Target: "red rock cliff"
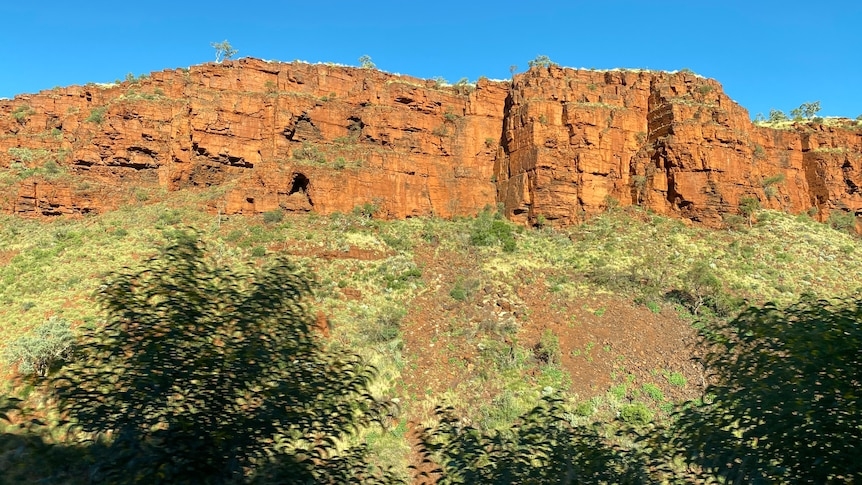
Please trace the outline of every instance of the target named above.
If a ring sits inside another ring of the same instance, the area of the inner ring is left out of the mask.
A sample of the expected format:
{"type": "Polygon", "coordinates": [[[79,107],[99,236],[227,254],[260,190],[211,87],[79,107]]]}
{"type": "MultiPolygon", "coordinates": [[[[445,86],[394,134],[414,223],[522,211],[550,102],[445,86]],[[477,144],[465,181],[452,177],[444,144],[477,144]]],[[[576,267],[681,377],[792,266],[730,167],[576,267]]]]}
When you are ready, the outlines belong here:
{"type": "Polygon", "coordinates": [[[755,197],[766,207],[801,213],[815,206],[823,213],[835,209],[861,211],[862,199],[857,188],[862,181],[862,129],[854,122],[798,123],[782,130],[753,126],[746,111],[726,96],[717,82],[691,74],[633,71],[585,71],[557,68],[537,68],[515,77],[504,122],[503,153],[496,166],[499,196],[514,221],[533,222],[540,218],[556,224],[571,224],[605,209],[610,204],[641,205],[663,214],[674,215],[716,226],[725,213],[737,213],[741,197],[755,197]]]}
{"type": "Polygon", "coordinates": [[[146,198],[140,188],[159,186],[169,190],[220,185],[225,190],[208,202],[210,209],[230,213],[255,213],[281,208],[294,211],[347,212],[366,205],[382,217],[467,215],[501,202],[511,219],[524,223],[573,224],[613,204],[646,206],[656,211],[717,226],[723,214],[737,212],[741,197],[757,197],[765,207],[794,211],[862,210],[862,131],[853,123],[799,123],[783,130],[753,126],[746,111],[724,95],[718,83],[692,74],[628,71],[580,71],[555,67],[531,69],[508,82],[479,81],[476,85],[453,86],[366,69],[247,59],[154,73],[147,78],[115,84],[62,88],[0,101],[0,168],[8,169],[0,182],[0,209],[21,214],[52,215],[97,212],[146,198]]]}

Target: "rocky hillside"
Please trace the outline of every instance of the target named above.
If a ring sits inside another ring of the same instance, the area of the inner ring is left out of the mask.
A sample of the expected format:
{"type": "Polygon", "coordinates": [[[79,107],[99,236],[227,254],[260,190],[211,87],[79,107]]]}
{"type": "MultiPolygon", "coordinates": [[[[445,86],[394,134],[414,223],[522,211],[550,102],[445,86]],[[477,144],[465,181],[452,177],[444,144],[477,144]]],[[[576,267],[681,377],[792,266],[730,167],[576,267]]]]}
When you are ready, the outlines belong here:
{"type": "Polygon", "coordinates": [[[243,59],[161,72],[121,82],[59,88],[0,102],[0,168],[7,169],[0,179],[0,210],[23,215],[56,215],[104,212],[123,204],[144,202],[140,188],[178,189],[219,185],[225,188],[218,197],[205,202],[213,213],[259,213],[281,208],[288,211],[349,212],[356,208],[388,218],[477,214],[484,206],[502,204],[511,220],[526,224],[572,225],[613,205],[641,205],[660,213],[718,226],[725,214],[738,214],[744,197],[757,198],[763,207],[801,213],[815,208],[822,219],[831,211],[862,212],[862,127],[849,120],[806,121],[775,128],[752,125],[747,111],[725,96],[719,83],[687,72],[599,71],[537,66],[505,83],[486,80],[453,85],[359,68],[243,59]]]}

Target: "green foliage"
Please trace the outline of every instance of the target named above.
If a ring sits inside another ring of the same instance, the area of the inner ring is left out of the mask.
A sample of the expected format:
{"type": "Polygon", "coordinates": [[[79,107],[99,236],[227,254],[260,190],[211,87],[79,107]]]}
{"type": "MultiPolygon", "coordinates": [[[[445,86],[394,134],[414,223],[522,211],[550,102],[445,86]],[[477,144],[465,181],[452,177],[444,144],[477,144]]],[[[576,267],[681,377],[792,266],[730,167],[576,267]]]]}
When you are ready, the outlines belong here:
{"type": "Polygon", "coordinates": [[[851,232],[855,231],[856,219],[854,212],[840,210],[834,210],[829,213],[827,224],[834,229],[843,232],[851,232]]]}
{"type": "Polygon", "coordinates": [[[721,476],[729,483],[851,483],[862,478],[858,445],[862,440],[862,381],[858,378],[862,364],[862,300],[851,299],[835,302],[805,300],[783,309],[772,304],[746,310],[731,322],[718,322],[703,342],[710,350],[703,361],[716,378],[706,391],[713,398],[682,411],[671,433],[671,442],[679,453],[709,474],[721,476]]]}
{"type": "Polygon", "coordinates": [[[698,91],[701,95],[705,95],[713,91],[713,87],[705,84],[698,87],[698,91]]]}
{"type": "Polygon", "coordinates": [[[366,202],[366,203],[355,206],[352,212],[354,216],[366,218],[372,218],[380,209],[379,203],[375,202],[366,202]]]}
{"type": "Polygon", "coordinates": [[[226,40],[220,42],[214,42],[210,44],[216,50],[216,55],[215,62],[220,63],[224,60],[230,59],[238,53],[238,50],[232,47],[232,45],[226,40]]]}
{"type": "Polygon", "coordinates": [[[303,142],[302,146],[293,151],[292,157],[296,160],[302,162],[309,162],[321,164],[325,164],[327,160],[325,154],[316,146],[308,142],[303,142]]]}
{"type": "Polygon", "coordinates": [[[551,66],[557,66],[557,64],[551,61],[549,57],[545,55],[538,55],[532,60],[528,61],[529,68],[539,67],[542,68],[547,68],[551,66]]]}
{"type": "Polygon", "coordinates": [[[475,90],[475,85],[471,84],[467,78],[462,78],[453,85],[454,88],[459,94],[464,95],[471,93],[475,90]]]}
{"type": "Polygon", "coordinates": [[[513,252],[516,248],[516,243],[514,237],[514,230],[512,224],[505,220],[501,214],[489,210],[485,210],[476,217],[472,225],[470,235],[470,241],[472,245],[479,246],[490,246],[501,245],[504,252],[513,252]]]}
{"type": "Polygon", "coordinates": [[[753,216],[756,212],[760,210],[760,202],[757,198],[748,196],[740,198],[739,207],[740,213],[745,216],[748,221],[749,226],[751,226],[753,216]]]}
{"type": "Polygon", "coordinates": [[[652,383],[646,383],[642,385],[642,391],[656,402],[660,402],[664,401],[664,395],[660,388],[656,385],[652,383]]]}
{"type": "Polygon", "coordinates": [[[701,308],[705,305],[716,310],[720,302],[722,287],[722,283],[711,266],[705,262],[701,261],[693,265],[682,277],[683,288],[678,292],[677,296],[681,303],[685,304],[694,315],[698,315],[701,308]]]}
{"type": "Polygon", "coordinates": [[[38,376],[46,376],[49,370],[61,363],[70,355],[74,339],[74,335],[68,322],[56,316],[52,316],[42,324],[29,333],[21,336],[9,343],[3,353],[3,360],[9,364],[18,366],[18,371],[23,374],[34,374],[38,376]]]}
{"type": "Polygon", "coordinates": [[[766,154],[765,150],[762,145],[756,143],[753,151],[753,155],[755,159],[761,159],[765,158],[766,154]]]}
{"type": "Polygon", "coordinates": [[[465,301],[468,297],[470,293],[464,283],[462,279],[458,279],[453,287],[451,288],[449,293],[450,297],[458,301],[465,301]]]}
{"type": "Polygon", "coordinates": [[[543,364],[558,365],[561,361],[562,354],[558,337],[551,329],[545,329],[542,334],[538,343],[533,348],[533,353],[537,360],[543,364]]]}
{"type": "Polygon", "coordinates": [[[328,478],[331,468],[365,468],[358,455],[336,455],[334,441],[379,418],[382,407],[367,391],[376,371],[354,355],[327,355],[314,337],[303,298],[310,293],[310,278],[283,258],[260,270],[242,270],[213,266],[204,256],[203,246],[190,234],[176,232],[175,239],[159,255],[147,261],[141,269],[128,269],[113,276],[100,289],[98,297],[108,316],[105,326],[89,332],[76,350],[72,364],[51,379],[49,388],[55,390],[62,410],[82,432],[113,436],[94,468],[100,481],[114,483],[222,483],[239,480],[254,470],[277,469],[280,476],[308,483],[328,478]]]}
{"type": "Polygon", "coordinates": [[[369,69],[374,69],[377,67],[376,66],[373,62],[371,57],[367,55],[364,55],[359,58],[360,67],[362,68],[369,69]]]}
{"type": "Polygon", "coordinates": [[[438,409],[439,425],[425,431],[420,438],[429,460],[438,464],[439,484],[486,484],[596,483],[632,484],[646,482],[646,469],[638,455],[607,444],[596,429],[585,427],[573,427],[566,418],[569,413],[558,400],[547,396],[533,409],[519,418],[517,424],[507,431],[481,430],[466,424],[450,409],[438,409]]]}
{"type": "Polygon", "coordinates": [[[365,337],[372,343],[385,343],[397,339],[400,335],[401,325],[406,314],[406,310],[399,306],[392,304],[382,307],[377,316],[364,332],[365,337]]]}
{"type": "Polygon", "coordinates": [[[25,147],[10,147],[6,152],[15,160],[24,163],[28,163],[37,159],[43,158],[49,155],[49,151],[42,149],[33,149],[25,147]]]}
{"type": "Polygon", "coordinates": [[[801,104],[798,108],[791,110],[791,117],[795,120],[811,119],[820,111],[821,105],[819,101],[814,102],[810,102],[801,104]]]}
{"type": "Polygon", "coordinates": [[[96,124],[100,124],[104,121],[104,117],[108,107],[101,106],[103,107],[96,107],[92,109],[89,115],[84,121],[94,123],[96,124]]]}
{"type": "Polygon", "coordinates": [[[777,184],[785,182],[785,173],[779,173],[774,175],[767,177],[762,180],[762,186],[767,187],[777,184]]]}
{"type": "Polygon", "coordinates": [[[777,189],[774,185],[782,183],[785,181],[785,176],[782,172],[774,175],[767,177],[762,180],[762,185],[764,188],[764,192],[767,198],[771,199],[777,194],[777,189]]]}
{"type": "Polygon", "coordinates": [[[27,105],[20,105],[13,110],[11,114],[14,120],[22,124],[26,122],[32,114],[36,113],[31,106],[27,105]]]}
{"type": "Polygon", "coordinates": [[[775,109],[771,109],[769,113],[768,121],[773,123],[777,122],[786,121],[788,120],[787,115],[783,111],[775,109]]]}
{"type": "Polygon", "coordinates": [[[279,209],[274,209],[276,210],[268,211],[263,213],[263,219],[264,223],[269,224],[274,224],[279,223],[283,221],[285,215],[283,210],[279,209]]]}
{"type": "Polygon", "coordinates": [[[619,416],[622,421],[630,425],[637,426],[643,426],[649,424],[652,420],[655,414],[641,402],[634,402],[634,403],[623,405],[619,411],[619,416]]]}
{"type": "Polygon", "coordinates": [[[674,386],[679,387],[684,387],[687,382],[686,378],[679,372],[674,372],[667,375],[666,377],[669,383],[674,386]]]}

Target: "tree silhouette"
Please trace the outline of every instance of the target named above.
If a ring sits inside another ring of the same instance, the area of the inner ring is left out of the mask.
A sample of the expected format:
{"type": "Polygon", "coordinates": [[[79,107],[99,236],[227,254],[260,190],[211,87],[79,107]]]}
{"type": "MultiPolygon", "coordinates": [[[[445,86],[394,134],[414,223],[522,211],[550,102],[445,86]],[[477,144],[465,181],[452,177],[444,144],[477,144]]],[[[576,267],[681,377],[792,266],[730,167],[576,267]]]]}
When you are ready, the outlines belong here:
{"type": "Polygon", "coordinates": [[[493,430],[481,431],[463,422],[451,409],[437,410],[441,421],[435,428],[425,430],[421,439],[426,455],[426,461],[439,463],[440,467],[435,473],[440,474],[438,484],[544,484],[548,483],[567,484],[584,484],[605,483],[624,484],[647,483],[646,470],[636,454],[608,445],[595,429],[588,427],[573,427],[566,418],[566,412],[560,401],[547,396],[532,410],[519,418],[519,422],[510,431],[498,432],[493,430]]]}
{"type": "Polygon", "coordinates": [[[366,391],[376,371],[354,356],[329,356],[315,339],[303,298],[310,293],[310,277],[282,258],[264,269],[234,269],[211,266],[194,234],[178,233],[175,240],[140,269],[120,271],[101,288],[98,297],[107,314],[106,324],[88,333],[68,366],[50,380],[63,410],[74,425],[106,445],[96,458],[100,479],[112,483],[215,483],[238,482],[277,463],[279,483],[327,482],[327,473],[351,474],[351,470],[365,470],[361,449],[341,454],[334,453],[338,439],[381,417],[385,408],[366,391]]]}
{"type": "Polygon", "coordinates": [[[720,324],[711,330],[706,343],[712,347],[703,363],[715,374],[704,404],[690,407],[680,413],[678,422],[669,432],[670,447],[662,448],[665,455],[671,448],[695,465],[692,473],[719,476],[732,483],[845,483],[862,480],[862,410],[859,405],[862,394],[862,327],[862,299],[835,302],[804,300],[785,309],[772,304],[747,310],[729,323],[720,324]]]}

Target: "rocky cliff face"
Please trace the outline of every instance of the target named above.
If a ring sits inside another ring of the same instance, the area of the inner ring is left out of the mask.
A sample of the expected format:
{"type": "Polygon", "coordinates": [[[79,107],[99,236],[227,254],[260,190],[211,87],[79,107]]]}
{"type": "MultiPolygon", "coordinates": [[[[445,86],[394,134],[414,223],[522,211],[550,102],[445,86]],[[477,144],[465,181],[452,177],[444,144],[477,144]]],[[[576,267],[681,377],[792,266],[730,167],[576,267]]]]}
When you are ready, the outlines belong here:
{"type": "Polygon", "coordinates": [[[718,83],[692,74],[627,71],[606,72],[536,67],[508,82],[479,81],[474,85],[449,85],[367,69],[247,59],[154,73],[147,78],[106,85],[60,88],[0,102],[0,188],[0,209],[24,215],[54,215],[99,212],[144,200],[143,188],[159,187],[168,190],[218,186],[223,188],[206,203],[211,210],[226,213],[257,213],[281,208],[288,211],[349,212],[358,206],[381,217],[473,215],[485,207],[501,204],[512,219],[522,223],[574,224],[612,205],[636,205],[711,225],[719,225],[724,214],[737,212],[742,197],[757,197],[763,206],[795,212],[811,209],[862,211],[862,130],[852,122],[800,123],[781,130],[753,126],[746,111],[724,95],[718,83]]]}
{"type": "Polygon", "coordinates": [[[514,219],[524,223],[542,220],[562,225],[575,223],[612,205],[644,205],[657,212],[718,226],[726,213],[737,214],[742,197],[757,198],[764,207],[800,212],[816,207],[822,215],[833,209],[859,211],[862,205],[857,187],[862,179],[862,129],[853,122],[799,123],[780,130],[753,126],[746,111],[727,97],[717,82],[688,73],[620,71],[600,72],[553,68],[535,69],[515,77],[504,122],[503,153],[496,166],[499,196],[514,219]]]}

